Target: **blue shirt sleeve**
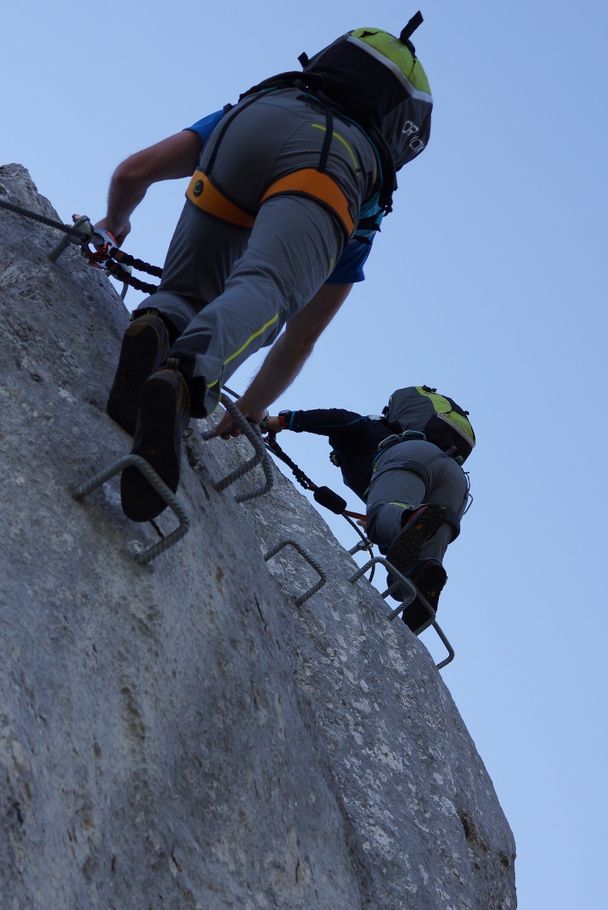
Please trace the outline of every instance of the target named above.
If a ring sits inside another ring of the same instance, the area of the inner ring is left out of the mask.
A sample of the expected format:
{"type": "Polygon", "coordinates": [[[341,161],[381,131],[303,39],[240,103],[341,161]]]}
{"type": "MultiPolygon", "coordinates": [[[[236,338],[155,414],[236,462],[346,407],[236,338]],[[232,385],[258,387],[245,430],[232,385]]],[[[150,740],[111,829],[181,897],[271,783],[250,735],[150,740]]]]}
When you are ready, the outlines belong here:
{"type": "Polygon", "coordinates": [[[203,144],[207,141],[209,137],[219,122],[223,117],[225,113],[223,109],[208,115],[195,123],[191,126],[185,128],[186,130],[194,132],[198,134],[203,144]]]}
{"type": "Polygon", "coordinates": [[[325,283],[334,284],[347,284],[365,281],[363,267],[370,253],[375,235],[380,229],[384,213],[379,204],[379,194],[377,193],[366,202],[359,213],[359,223],[354,236],[345,247],[335,269],[325,283]]]}
{"type": "Polygon", "coordinates": [[[366,243],[351,239],[344,249],[336,267],[325,283],[332,284],[348,284],[361,282],[365,280],[365,276],[363,267],[371,251],[371,245],[372,238],[366,243]]]}

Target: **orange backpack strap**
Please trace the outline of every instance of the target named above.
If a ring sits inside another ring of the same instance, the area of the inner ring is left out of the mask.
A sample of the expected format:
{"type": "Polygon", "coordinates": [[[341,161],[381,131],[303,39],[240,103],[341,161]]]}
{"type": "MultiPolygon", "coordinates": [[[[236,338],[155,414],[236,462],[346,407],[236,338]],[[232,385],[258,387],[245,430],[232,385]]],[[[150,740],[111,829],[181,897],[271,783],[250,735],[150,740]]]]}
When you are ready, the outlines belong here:
{"type": "Polygon", "coordinates": [[[355,226],[347,198],[337,182],[325,173],[313,168],[304,168],[286,175],[269,186],[262,197],[260,204],[280,194],[303,195],[318,201],[331,211],[338,219],[348,238],[352,236],[355,226]]]}
{"type": "Polygon", "coordinates": [[[241,208],[230,200],[216,187],[208,176],[203,171],[197,170],[193,175],[187,190],[186,195],[190,202],[203,211],[223,221],[236,226],[246,228],[251,228],[255,220],[255,216],[241,208]]]}

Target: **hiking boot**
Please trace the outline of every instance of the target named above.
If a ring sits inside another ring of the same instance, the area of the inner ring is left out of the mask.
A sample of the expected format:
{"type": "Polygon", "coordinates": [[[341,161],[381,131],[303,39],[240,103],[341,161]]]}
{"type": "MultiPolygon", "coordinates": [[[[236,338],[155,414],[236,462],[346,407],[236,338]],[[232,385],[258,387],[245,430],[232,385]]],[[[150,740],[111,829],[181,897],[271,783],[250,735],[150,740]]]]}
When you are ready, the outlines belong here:
{"type": "MultiPolygon", "coordinates": [[[[435,614],[438,608],[439,596],[447,581],[447,574],[439,561],[430,559],[417,564],[408,576],[416,587],[420,595],[425,598],[435,614]]],[[[402,615],[402,619],[414,634],[418,635],[431,625],[434,619],[420,599],[416,598],[405,610],[402,615]]]]}
{"type": "MultiPolygon", "coordinates": [[[[402,530],[389,546],[386,555],[387,560],[405,576],[417,563],[421,549],[426,540],[433,536],[445,521],[445,510],[440,506],[433,504],[424,504],[414,510],[404,514],[402,530]]],[[[399,593],[395,592],[393,596],[399,598],[399,593]]]]}
{"type": "Polygon", "coordinates": [[[131,436],[135,433],[140,391],[147,378],[163,366],[169,355],[169,335],[164,322],[154,311],[150,311],[132,320],[124,334],[119,360],[106,408],[107,414],[131,436]]]}
{"type": "MultiPolygon", "coordinates": [[[[141,456],[148,462],[173,493],[179,486],[181,448],[183,435],[189,419],[189,390],[185,379],[179,370],[168,368],[156,372],[146,380],[142,387],[135,436],[131,453],[141,456]]],[[[124,513],[131,520],[139,522],[150,521],[166,509],[166,503],[146,480],[138,468],[131,466],[123,471],[121,479],[121,500],[124,513]]]]}

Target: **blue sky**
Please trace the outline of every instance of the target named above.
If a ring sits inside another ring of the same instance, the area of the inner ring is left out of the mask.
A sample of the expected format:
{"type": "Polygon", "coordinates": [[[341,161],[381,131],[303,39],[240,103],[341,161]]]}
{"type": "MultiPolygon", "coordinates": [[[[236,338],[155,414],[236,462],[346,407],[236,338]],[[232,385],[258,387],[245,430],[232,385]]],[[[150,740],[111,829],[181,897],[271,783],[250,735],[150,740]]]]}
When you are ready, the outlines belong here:
{"type": "MultiPolygon", "coordinates": [[[[608,12],[600,2],[491,4],[467,1],[423,4],[425,23],[415,37],[436,101],[429,150],[402,172],[393,214],[387,219],[370,258],[365,283],[358,286],[277,408],[339,406],[377,414],[394,388],[427,382],[470,409],[479,444],[469,463],[475,502],[445,560],[450,580],[442,598],[439,617],[458,654],[444,676],[493,779],[518,844],[517,880],[521,910],[592,910],[605,905],[603,859],[606,847],[606,622],[603,570],[606,537],[605,316],[606,127],[605,104],[608,12]]],[[[3,84],[1,162],[20,161],[66,222],[74,211],[100,218],[111,170],[128,154],[190,124],[270,73],[294,67],[301,50],[312,52],[351,27],[370,25],[397,31],[418,7],[385,2],[338,4],[213,4],[151,2],[113,7],[9,3],[3,14],[4,41],[0,69],[3,84]]],[[[161,265],[182,202],[184,186],[170,183],[153,188],[135,216],[126,250],[161,265]]],[[[323,440],[285,434],[280,439],[315,481],[341,488],[323,440]]],[[[260,358],[250,360],[230,384],[243,389],[260,358]]],[[[353,544],[351,531],[330,516],[331,525],[347,547],[353,544]]]]}

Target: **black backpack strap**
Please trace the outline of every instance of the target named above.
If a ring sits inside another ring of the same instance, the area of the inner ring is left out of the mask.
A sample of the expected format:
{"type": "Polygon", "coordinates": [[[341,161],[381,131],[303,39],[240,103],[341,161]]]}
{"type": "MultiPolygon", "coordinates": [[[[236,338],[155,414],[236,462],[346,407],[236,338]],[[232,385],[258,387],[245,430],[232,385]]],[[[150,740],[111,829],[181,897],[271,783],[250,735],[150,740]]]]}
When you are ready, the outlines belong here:
{"type": "Polygon", "coordinates": [[[239,96],[239,102],[248,96],[267,90],[294,87],[304,90],[313,90],[321,87],[322,81],[322,77],[314,73],[303,73],[299,71],[287,71],[270,77],[255,85],[239,96]]]}
{"type": "Polygon", "coordinates": [[[222,125],[219,135],[215,143],[209,160],[206,167],[206,175],[210,176],[220,146],[229,127],[235,118],[252,103],[258,99],[254,96],[247,100],[244,104],[232,108],[232,116],[225,116],[222,125]]]}
{"type": "Polygon", "coordinates": [[[324,140],[321,152],[318,169],[323,174],[327,168],[327,163],[333,135],[334,116],[330,107],[324,104],[325,122],[326,127],[324,140]]]}

